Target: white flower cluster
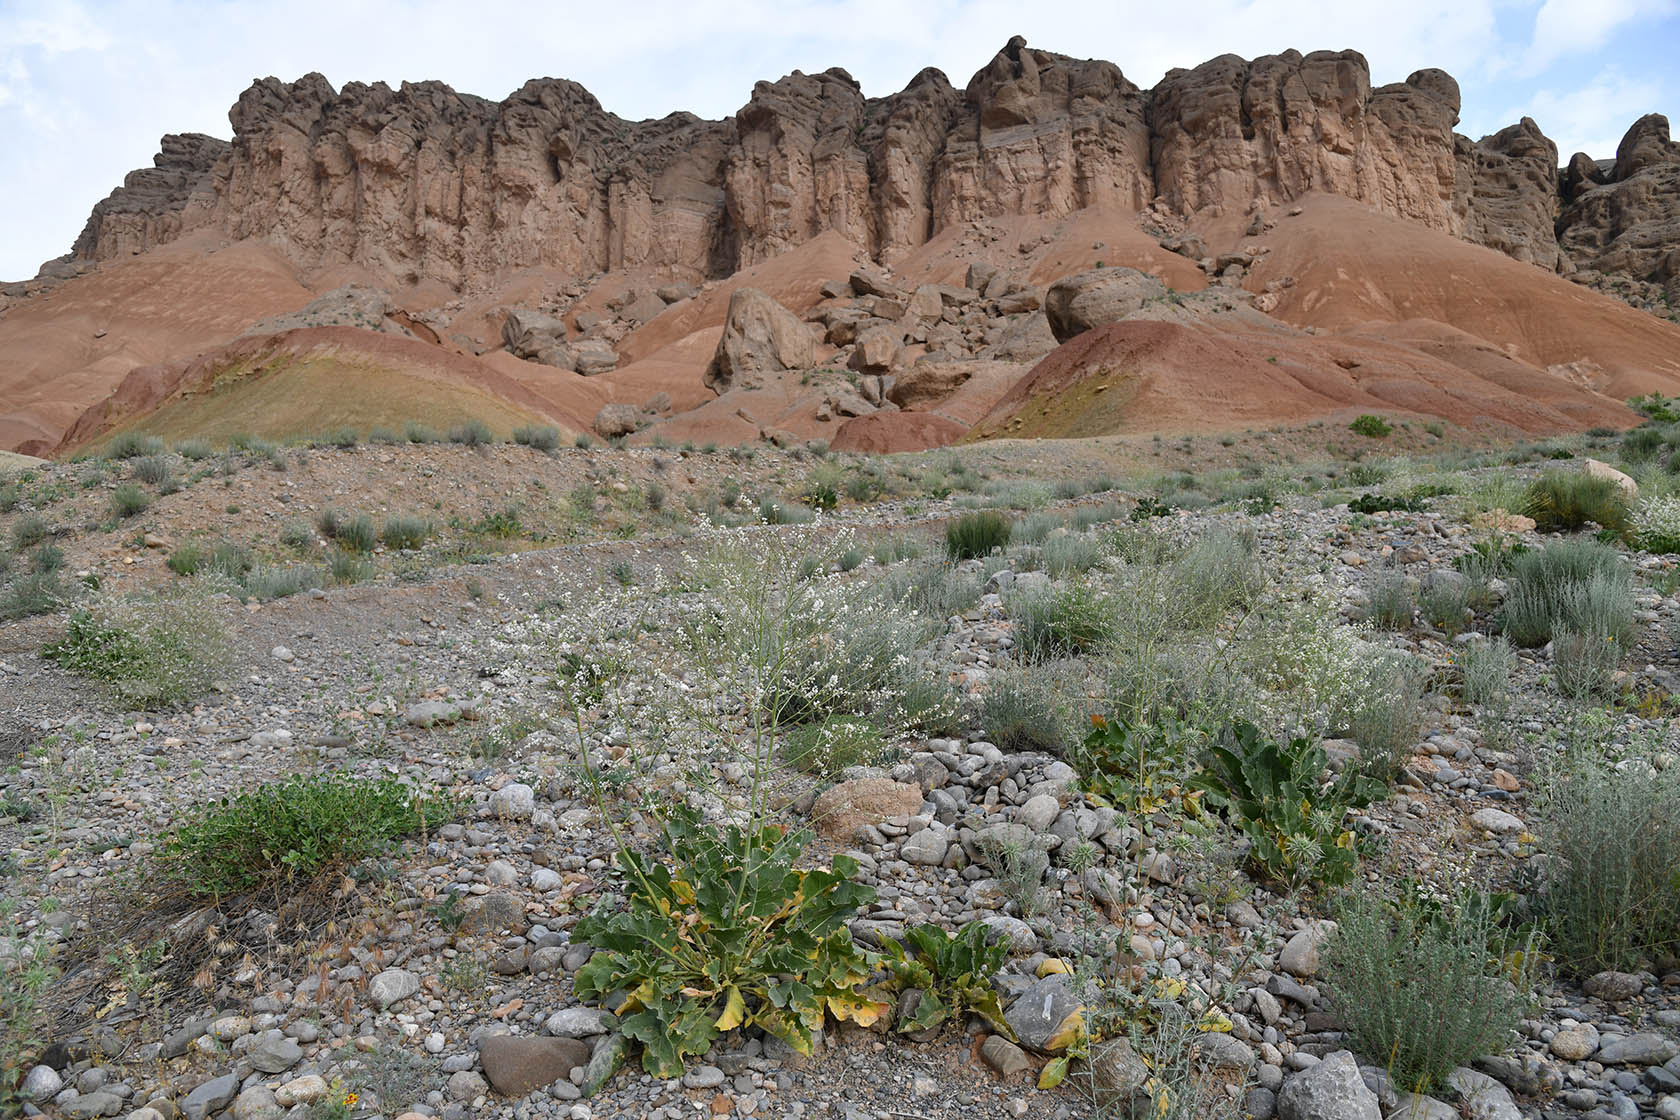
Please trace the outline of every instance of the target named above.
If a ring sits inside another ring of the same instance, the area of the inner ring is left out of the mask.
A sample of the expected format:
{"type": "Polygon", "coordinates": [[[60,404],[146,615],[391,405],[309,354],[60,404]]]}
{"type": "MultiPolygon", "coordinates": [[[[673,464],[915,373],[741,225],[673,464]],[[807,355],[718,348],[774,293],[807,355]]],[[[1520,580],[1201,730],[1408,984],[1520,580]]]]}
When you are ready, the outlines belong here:
{"type": "Polygon", "coordinates": [[[1644,499],[1636,507],[1633,518],[1636,537],[1642,547],[1653,550],[1671,551],[1680,545],[1680,496],[1671,495],[1644,499]]]}

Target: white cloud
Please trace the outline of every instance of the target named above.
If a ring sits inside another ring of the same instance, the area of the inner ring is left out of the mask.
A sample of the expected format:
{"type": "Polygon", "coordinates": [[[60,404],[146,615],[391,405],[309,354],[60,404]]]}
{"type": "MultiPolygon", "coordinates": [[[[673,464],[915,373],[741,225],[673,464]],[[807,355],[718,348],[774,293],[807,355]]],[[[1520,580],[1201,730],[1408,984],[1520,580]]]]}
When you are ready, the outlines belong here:
{"type": "Polygon", "coordinates": [[[1536,14],[1532,38],[1525,61],[1529,71],[1538,72],[1563,57],[1599,51],[1619,30],[1630,24],[1672,14],[1676,9],[1672,0],[1545,0],[1536,14]]]}
{"type": "Polygon", "coordinates": [[[1557,144],[1562,162],[1577,152],[1585,152],[1597,160],[1613,158],[1623,134],[1636,119],[1658,107],[1664,89],[1654,80],[1632,78],[1613,66],[1600,71],[1586,86],[1568,90],[1543,89],[1535,93],[1527,102],[1509,113],[1512,120],[1524,115],[1533,117],[1557,144]]]}

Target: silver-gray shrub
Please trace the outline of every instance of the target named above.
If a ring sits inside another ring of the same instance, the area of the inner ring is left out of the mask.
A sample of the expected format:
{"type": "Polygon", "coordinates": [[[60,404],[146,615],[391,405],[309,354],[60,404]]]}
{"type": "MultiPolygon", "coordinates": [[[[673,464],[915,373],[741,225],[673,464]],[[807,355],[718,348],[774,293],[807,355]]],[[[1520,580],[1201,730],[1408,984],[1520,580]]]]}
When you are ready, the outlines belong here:
{"type": "Polygon", "coordinates": [[[1424,700],[1430,678],[1429,668],[1420,659],[1400,651],[1374,649],[1361,660],[1364,670],[1347,701],[1347,730],[1360,747],[1366,770],[1386,780],[1399,772],[1421,738],[1424,721],[1424,700]]]}
{"type": "Polygon", "coordinates": [[[1554,956],[1571,972],[1585,976],[1604,969],[1633,969],[1644,959],[1680,953],[1680,802],[1680,767],[1672,765],[1659,772],[1639,759],[1614,764],[1590,751],[1566,758],[1542,783],[1537,830],[1545,853],[1539,907],[1554,956]]]}

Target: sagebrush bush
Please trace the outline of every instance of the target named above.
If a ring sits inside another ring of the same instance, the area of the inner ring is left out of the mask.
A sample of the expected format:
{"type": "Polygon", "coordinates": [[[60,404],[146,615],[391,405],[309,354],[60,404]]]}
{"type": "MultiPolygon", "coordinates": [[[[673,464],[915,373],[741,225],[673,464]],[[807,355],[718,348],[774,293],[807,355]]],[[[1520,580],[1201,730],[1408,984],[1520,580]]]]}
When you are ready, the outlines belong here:
{"type": "Polygon", "coordinates": [[[1426,664],[1411,655],[1391,650],[1374,650],[1361,661],[1362,674],[1348,703],[1347,730],[1361,748],[1362,760],[1367,772],[1386,780],[1399,773],[1422,736],[1424,717],[1424,698],[1431,675],[1426,664]]]}
{"type": "Polygon", "coordinates": [[[436,430],[423,423],[416,421],[410,421],[405,425],[404,437],[410,444],[430,444],[440,442],[441,438],[436,430]]]}
{"type": "Polygon", "coordinates": [[[126,518],[135,516],[147,510],[152,502],[150,496],[138,486],[131,483],[124,483],[115,488],[111,497],[111,508],[114,515],[120,518],[126,518]]]}
{"type": "Polygon", "coordinates": [[[802,770],[828,776],[836,775],[849,766],[870,765],[884,754],[886,745],[879,728],[871,720],[850,716],[833,716],[818,722],[799,726],[787,739],[784,754],[789,763],[802,770]]]}
{"type": "Polygon", "coordinates": [[[26,514],[14,523],[12,531],[12,541],[14,550],[21,551],[39,544],[51,534],[52,530],[46,520],[38,514],[26,514]]]}
{"type": "Polygon", "coordinates": [[[387,547],[398,549],[413,549],[421,547],[434,531],[434,526],[430,521],[420,517],[399,515],[386,519],[380,533],[380,538],[387,547]]]}
{"type": "Polygon", "coordinates": [[[1633,607],[1630,569],[1615,548],[1590,540],[1569,540],[1550,544],[1542,550],[1520,554],[1512,560],[1508,592],[1502,613],[1504,632],[1518,646],[1540,646],[1551,640],[1558,629],[1611,636],[1624,647],[1633,635],[1633,607]]]}
{"type": "Polygon", "coordinates": [[[0,589],[0,621],[8,621],[54,612],[69,596],[55,571],[38,571],[14,577],[0,589]]]}
{"type": "Polygon", "coordinates": [[[1532,483],[1526,495],[1522,512],[1535,520],[1537,531],[1548,533],[1577,531],[1590,522],[1617,533],[1626,532],[1630,527],[1630,507],[1627,497],[1615,481],[1575,471],[1555,471],[1548,471],[1532,483]]]}
{"type": "Polygon", "coordinates": [[[1416,609],[1416,600],[1412,588],[1404,574],[1396,570],[1384,568],[1375,570],[1367,580],[1365,618],[1378,628],[1386,630],[1405,630],[1411,625],[1416,609]]]}
{"type": "Polygon", "coordinates": [[[1510,643],[1503,636],[1473,643],[1464,646],[1453,655],[1459,673],[1463,695],[1466,702],[1479,706],[1501,704],[1506,697],[1515,663],[1515,653],[1510,643]]]}
{"type": "Polygon", "coordinates": [[[254,565],[249,550],[228,541],[219,541],[208,547],[197,541],[188,541],[172,550],[166,562],[170,569],[180,575],[189,577],[203,573],[215,573],[235,582],[241,581],[254,565]]]}
{"type": "Polygon", "coordinates": [[[1264,583],[1255,556],[1256,541],[1252,533],[1239,533],[1217,528],[1200,535],[1172,564],[1171,579],[1174,593],[1179,605],[1180,624],[1188,629],[1199,629],[1214,625],[1225,618],[1230,611],[1250,601],[1264,583]]]}
{"type": "Polygon", "coordinates": [[[1009,612],[1016,622],[1017,647],[1025,658],[1037,660],[1063,656],[1076,656],[1093,650],[1109,642],[1116,632],[1117,617],[1114,603],[1103,593],[1082,584],[1074,584],[1061,588],[1037,589],[1014,595],[1007,604],[1009,612]]]}
{"type": "Polygon", "coordinates": [[[205,587],[191,584],[168,595],[124,597],[105,593],[73,611],[65,639],[42,649],[42,656],[111,685],[124,701],[148,708],[177,706],[207,691],[232,664],[232,649],[205,587]]]}
{"type": "Polygon", "coordinates": [[[1011,539],[1012,527],[1008,518],[995,511],[983,511],[965,515],[948,523],[946,529],[946,553],[954,560],[980,558],[1008,545],[1011,539]]]}
{"type": "Polygon", "coordinates": [[[366,515],[355,515],[345,519],[335,519],[332,537],[343,548],[357,552],[370,552],[378,541],[379,535],[372,519],[366,515]]]}
{"type": "Polygon", "coordinates": [[[1084,573],[1102,562],[1105,552],[1102,542],[1094,536],[1082,533],[1057,532],[1044,541],[1041,553],[1044,570],[1055,578],[1084,573]]]}
{"type": "Polygon", "coordinates": [[[545,452],[552,452],[558,448],[561,434],[558,428],[550,425],[527,425],[514,428],[512,435],[515,443],[545,452]]]}
{"type": "Polygon", "coordinates": [[[988,740],[1006,751],[1037,751],[1060,755],[1072,740],[1072,720],[1058,694],[1055,673],[1045,666],[1028,665],[994,674],[979,704],[978,721],[988,740]]]}
{"type": "Polygon", "coordinates": [[[243,586],[251,597],[264,602],[291,596],[306,590],[319,587],[325,582],[324,572],[310,565],[291,564],[287,565],[265,565],[252,568],[245,576],[243,586]]]}
{"type": "Polygon", "coordinates": [[[342,549],[336,549],[329,560],[329,572],[334,582],[342,584],[350,584],[364,581],[372,578],[374,571],[372,563],[356,553],[342,549]]]}
{"type": "Polygon", "coordinates": [[[129,459],[160,454],[164,449],[163,441],[155,437],[132,431],[121,433],[114,437],[107,445],[104,452],[104,457],[110,459],[129,459]]]}
{"type": "Polygon", "coordinates": [[[1434,571],[1423,581],[1418,597],[1418,609],[1427,622],[1450,636],[1459,634],[1466,628],[1471,596],[1470,581],[1460,573],[1447,571],[1434,571]]]}
{"type": "Polygon", "coordinates": [[[208,441],[200,439],[189,439],[178,442],[174,449],[184,459],[190,461],[200,461],[208,458],[213,454],[213,450],[208,441]]]}
{"type": "Polygon", "coordinates": [[[173,470],[169,460],[164,455],[149,455],[134,459],[131,469],[132,477],[140,481],[156,486],[163,486],[172,480],[173,470]]]}
{"type": "Polygon", "coordinates": [[[458,803],[442,793],[421,794],[394,779],[372,780],[343,774],[298,776],[266,784],[206,807],[173,831],[158,851],[163,875],[193,896],[220,898],[259,888],[302,889],[322,874],[345,870],[352,864],[385,851],[392,842],[417,831],[437,827],[456,816],[458,803]]]}
{"type": "Polygon", "coordinates": [[[494,436],[489,427],[482,421],[474,419],[458,424],[451,428],[449,434],[450,442],[473,447],[481,447],[494,442],[494,436]]]}
{"type": "Polygon", "coordinates": [[[1632,970],[1646,957],[1680,954],[1680,783],[1680,767],[1671,766],[1660,772],[1635,759],[1616,767],[1601,757],[1585,755],[1564,761],[1543,783],[1536,830],[1547,853],[1539,908],[1554,956],[1569,970],[1582,976],[1606,969],[1632,970]]]}
{"type": "Polygon", "coordinates": [[[1515,982],[1493,965],[1500,957],[1501,933],[1485,901],[1469,899],[1433,906],[1412,900],[1392,901],[1357,891],[1344,898],[1336,910],[1337,929],[1323,947],[1322,982],[1359,1055],[1387,1069],[1397,1088],[1427,1094],[1454,1069],[1486,1055],[1501,1053],[1517,1040],[1520,1023],[1530,1005],[1528,973],[1518,970],[1515,982]]]}
{"type": "Polygon", "coordinates": [[[907,610],[933,619],[945,619],[972,609],[977,604],[982,593],[982,581],[976,574],[957,570],[945,563],[933,559],[891,569],[881,582],[882,594],[886,600],[907,610]]]}

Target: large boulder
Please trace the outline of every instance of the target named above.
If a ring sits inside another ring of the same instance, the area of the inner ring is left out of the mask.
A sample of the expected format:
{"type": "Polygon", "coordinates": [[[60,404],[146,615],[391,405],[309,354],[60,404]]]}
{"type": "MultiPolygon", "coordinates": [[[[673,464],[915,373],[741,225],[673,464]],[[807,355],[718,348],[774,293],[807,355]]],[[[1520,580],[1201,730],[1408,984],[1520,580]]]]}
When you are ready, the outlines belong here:
{"type": "Polygon", "coordinates": [[[486,1036],[480,1044],[480,1059],[491,1087],[504,1096],[520,1097],[569,1077],[573,1069],[587,1065],[591,1056],[591,1044],[579,1040],[557,1037],[531,1037],[502,1034],[486,1036]]]}
{"type": "Polygon", "coordinates": [[[1058,343],[1062,343],[1092,328],[1121,320],[1140,310],[1152,301],[1164,299],[1168,293],[1165,284],[1155,276],[1127,267],[1109,267],[1086,271],[1062,278],[1051,285],[1045,297],[1044,308],[1051,330],[1058,343]]]}
{"type": "Polygon", "coordinates": [[[613,403],[602,407],[595,416],[592,425],[595,432],[604,439],[610,439],[631,434],[636,431],[640,420],[640,414],[634,406],[621,403],[613,403]]]}
{"type": "Polygon", "coordinates": [[[754,288],[739,288],[731,296],[721,337],[714,355],[703,376],[704,383],[720,395],[744,378],[749,380],[756,374],[809,367],[814,362],[814,344],[811,330],[799,317],[765,293],[754,288]]]}
{"type": "MultiPolygon", "coordinates": [[[[503,341],[508,352],[522,359],[543,361],[542,355],[566,342],[567,328],[561,319],[537,310],[525,308],[514,308],[507,313],[502,330],[503,341]]],[[[544,364],[563,364],[560,362],[548,362],[544,364]]]]}
{"type": "Polygon", "coordinates": [[[878,373],[890,371],[897,363],[901,347],[897,333],[892,328],[876,327],[865,331],[858,337],[856,346],[848,362],[848,368],[861,372],[878,373]]]}
{"type": "Polygon", "coordinates": [[[1344,1050],[1329,1055],[1316,1064],[1292,1077],[1284,1083],[1277,1097],[1277,1112],[1280,1120],[1383,1120],[1376,1094],[1365,1084],[1353,1054],[1344,1050]]]}
{"type": "Polygon", "coordinates": [[[864,778],[839,783],[819,795],[813,804],[811,816],[819,832],[830,838],[850,841],[860,828],[879,824],[888,818],[913,816],[921,810],[924,795],[918,785],[896,782],[886,778],[864,778]]]}

